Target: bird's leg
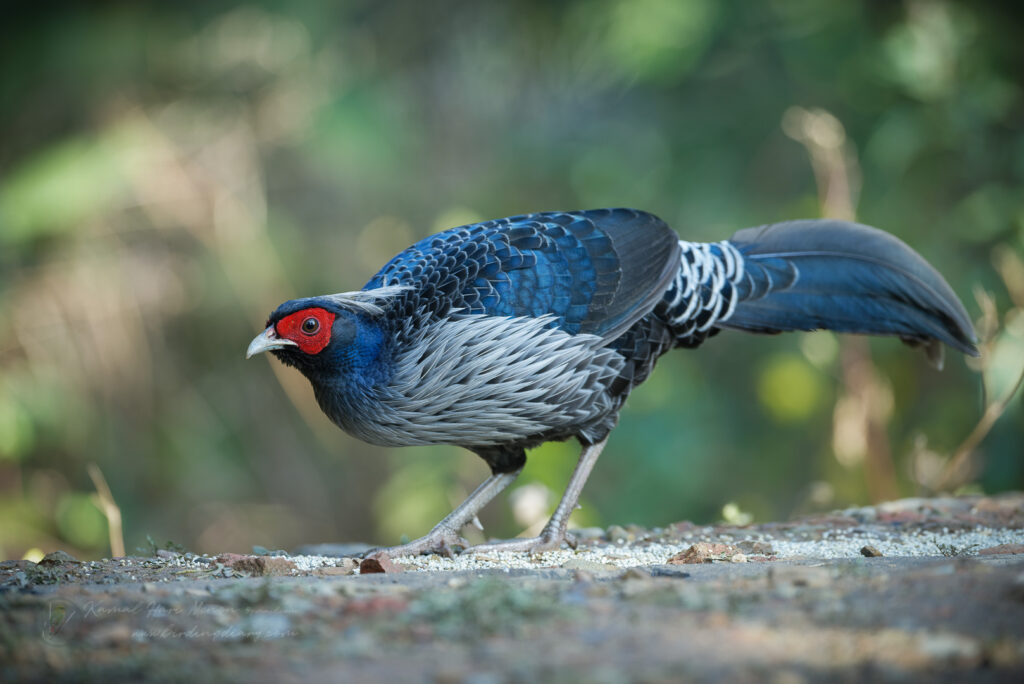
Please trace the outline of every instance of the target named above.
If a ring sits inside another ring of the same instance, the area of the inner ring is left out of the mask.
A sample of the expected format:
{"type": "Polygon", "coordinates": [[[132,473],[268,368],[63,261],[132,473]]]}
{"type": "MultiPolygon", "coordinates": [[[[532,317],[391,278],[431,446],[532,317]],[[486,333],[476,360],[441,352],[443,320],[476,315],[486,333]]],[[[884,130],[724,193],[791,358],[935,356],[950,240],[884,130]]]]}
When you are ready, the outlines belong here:
{"type": "Polygon", "coordinates": [[[470,545],[460,534],[462,528],[476,518],[478,512],[518,476],[521,468],[513,472],[493,474],[473,491],[467,498],[426,535],[408,543],[392,547],[379,548],[368,551],[367,555],[380,552],[384,552],[393,557],[434,553],[440,553],[451,556],[454,547],[468,548],[470,545]]]}
{"type": "Polygon", "coordinates": [[[576,507],[583,488],[597,460],[607,441],[607,437],[600,442],[584,447],[577,465],[558,506],[538,537],[509,540],[478,545],[466,549],[467,553],[503,551],[524,551],[531,552],[558,549],[566,538],[567,525],[571,514],[576,507]]]}

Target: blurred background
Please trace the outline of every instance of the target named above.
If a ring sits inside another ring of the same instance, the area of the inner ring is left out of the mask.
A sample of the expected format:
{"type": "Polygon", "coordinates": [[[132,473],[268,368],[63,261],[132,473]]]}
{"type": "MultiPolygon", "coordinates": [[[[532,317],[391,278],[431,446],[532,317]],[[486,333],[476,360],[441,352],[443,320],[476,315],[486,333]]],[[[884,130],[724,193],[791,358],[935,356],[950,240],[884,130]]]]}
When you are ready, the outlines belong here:
{"type": "MultiPolygon", "coordinates": [[[[487,3],[464,1],[237,2],[185,0],[174,3],[102,2],[16,4],[0,27],[0,558],[35,557],[58,546],[84,558],[149,549],[172,541],[194,551],[245,551],[348,539],[388,544],[424,533],[488,473],[480,458],[454,448],[383,449],[347,437],[319,412],[306,381],[267,356],[244,362],[244,350],[273,308],[285,299],[359,288],[392,254],[433,231],[476,220],[541,210],[631,205],[660,215],[688,240],[718,240],[747,225],[825,214],[851,216],[891,231],[915,247],[946,276],[977,323],[984,354],[977,362],[949,353],[942,374],[898,341],[842,338],[826,333],[755,337],[726,331],[698,350],[671,353],[631,399],[573,518],[578,525],[765,520],[935,491],[999,491],[1024,487],[1024,407],[1016,388],[1024,363],[1024,29],[1014,3],[659,0],[487,3]]],[[[579,451],[571,442],[536,449],[517,485],[484,512],[487,533],[511,537],[553,509],[579,451]]]]}

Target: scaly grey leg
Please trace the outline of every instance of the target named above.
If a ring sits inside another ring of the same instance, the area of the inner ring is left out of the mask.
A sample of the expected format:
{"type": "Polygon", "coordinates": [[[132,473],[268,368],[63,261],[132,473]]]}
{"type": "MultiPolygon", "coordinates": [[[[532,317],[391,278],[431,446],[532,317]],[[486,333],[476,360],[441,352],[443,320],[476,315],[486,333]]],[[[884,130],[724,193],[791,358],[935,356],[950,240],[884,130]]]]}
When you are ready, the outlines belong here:
{"type": "Polygon", "coordinates": [[[526,551],[530,552],[557,549],[566,539],[566,531],[570,515],[576,507],[583,488],[595,464],[607,441],[607,437],[600,442],[583,448],[577,465],[557,508],[539,536],[534,538],[517,539],[478,545],[466,549],[465,553],[473,553],[503,551],[526,551]]]}
{"type": "Polygon", "coordinates": [[[364,555],[370,555],[380,552],[386,553],[392,557],[433,553],[439,553],[450,556],[455,546],[466,548],[470,545],[460,534],[462,528],[474,519],[479,511],[518,476],[521,469],[511,473],[496,474],[489,477],[458,506],[426,535],[418,539],[398,546],[372,549],[364,555]]]}

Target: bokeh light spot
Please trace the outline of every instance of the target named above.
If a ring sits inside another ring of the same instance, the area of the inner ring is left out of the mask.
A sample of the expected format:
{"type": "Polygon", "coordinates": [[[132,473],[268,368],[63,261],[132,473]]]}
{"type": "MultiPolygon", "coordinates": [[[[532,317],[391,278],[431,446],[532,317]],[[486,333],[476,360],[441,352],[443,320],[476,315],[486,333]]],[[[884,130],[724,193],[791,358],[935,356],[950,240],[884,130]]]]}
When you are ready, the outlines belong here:
{"type": "Polygon", "coordinates": [[[70,543],[81,548],[91,549],[99,547],[105,542],[107,530],[105,518],[88,495],[78,493],[65,496],[57,506],[57,526],[62,537],[70,543]]]}
{"type": "Polygon", "coordinates": [[[820,378],[810,366],[797,356],[788,354],[774,356],[759,374],[757,385],[758,396],[762,404],[776,420],[788,422],[799,421],[808,418],[822,400],[824,392],[820,378]]]}

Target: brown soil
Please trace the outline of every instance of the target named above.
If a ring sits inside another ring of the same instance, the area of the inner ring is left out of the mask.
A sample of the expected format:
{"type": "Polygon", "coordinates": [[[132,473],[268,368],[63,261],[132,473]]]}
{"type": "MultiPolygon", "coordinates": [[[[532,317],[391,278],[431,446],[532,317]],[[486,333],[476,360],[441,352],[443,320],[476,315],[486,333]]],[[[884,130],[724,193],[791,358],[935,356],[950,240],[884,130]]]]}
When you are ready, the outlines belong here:
{"type": "MultiPolygon", "coordinates": [[[[351,561],[298,574],[284,558],[244,556],[197,558],[163,552],[160,556],[81,563],[58,555],[41,564],[10,560],[0,564],[0,681],[169,680],[216,681],[605,682],[702,680],[792,682],[819,681],[1024,681],[1024,548],[980,555],[940,548],[932,558],[777,559],[749,554],[739,563],[720,549],[697,547],[688,560],[712,561],[626,569],[580,563],[559,568],[351,575],[351,561]]],[[[983,523],[1019,529],[1024,523],[1024,497],[996,499],[918,501],[898,511],[889,523],[905,532],[936,525],[979,524],[975,517],[989,514],[983,523]]],[[[742,531],[779,534],[844,528],[845,513],[783,524],[752,526],[742,531]]],[[[711,532],[736,537],[738,528],[715,527],[711,532]]],[[[649,534],[632,530],[637,545],[649,534]]]]}

